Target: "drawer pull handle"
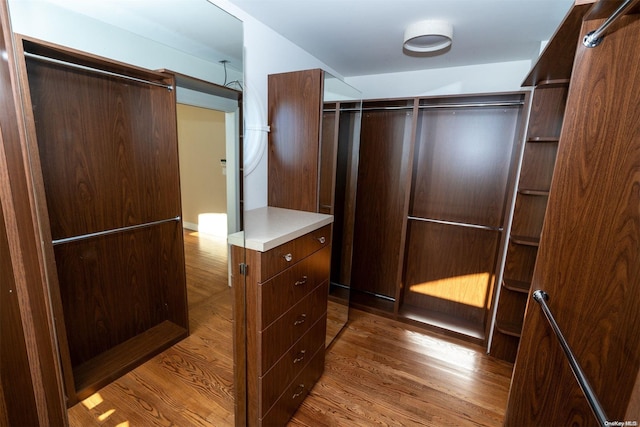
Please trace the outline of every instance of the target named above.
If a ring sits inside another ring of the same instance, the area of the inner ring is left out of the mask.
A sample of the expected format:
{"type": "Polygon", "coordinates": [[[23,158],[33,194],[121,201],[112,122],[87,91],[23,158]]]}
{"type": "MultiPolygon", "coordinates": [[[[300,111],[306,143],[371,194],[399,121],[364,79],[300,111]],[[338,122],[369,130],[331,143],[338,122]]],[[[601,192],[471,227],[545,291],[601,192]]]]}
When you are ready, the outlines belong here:
{"type": "Polygon", "coordinates": [[[304,393],[305,385],[303,384],[299,384],[297,388],[295,393],[293,394],[292,399],[295,399],[299,397],[304,393]]]}
{"type": "Polygon", "coordinates": [[[297,280],[294,284],[294,286],[300,286],[306,284],[307,282],[308,277],[307,276],[303,276],[300,280],[297,280]]]}
{"type": "Polygon", "coordinates": [[[294,321],[294,326],[296,326],[302,324],[306,321],[306,315],[307,314],[303,313],[294,321]]]}
{"type": "Polygon", "coordinates": [[[301,350],[298,354],[296,358],[293,360],[293,364],[296,364],[304,360],[306,352],[306,350],[301,350]]]}
{"type": "Polygon", "coordinates": [[[316,239],[320,242],[318,243],[324,244],[326,242],[326,238],[323,236],[320,237],[316,239]]]}
{"type": "Polygon", "coordinates": [[[283,256],[284,258],[287,262],[291,262],[293,258],[292,254],[290,253],[287,254],[283,256]]]}

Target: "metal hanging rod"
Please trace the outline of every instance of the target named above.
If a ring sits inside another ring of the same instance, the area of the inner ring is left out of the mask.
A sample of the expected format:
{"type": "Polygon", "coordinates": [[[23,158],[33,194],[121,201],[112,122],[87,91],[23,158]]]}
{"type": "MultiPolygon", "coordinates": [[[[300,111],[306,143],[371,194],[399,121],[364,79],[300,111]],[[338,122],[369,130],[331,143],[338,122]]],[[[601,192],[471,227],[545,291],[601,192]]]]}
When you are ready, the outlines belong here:
{"type": "Polygon", "coordinates": [[[138,229],[151,227],[157,225],[170,222],[175,222],[180,221],[181,217],[177,216],[172,218],[135,225],[113,229],[92,233],[60,239],[54,240],[52,242],[53,245],[57,245],[86,239],[96,237],[119,233],[138,229]]]}
{"type": "Polygon", "coordinates": [[[625,0],[601,26],[595,30],[590,32],[584,36],[583,41],[583,45],[589,48],[592,48],[597,46],[601,43],[604,38],[604,34],[610,25],[614,23],[618,18],[626,13],[632,6],[636,4],[640,0],[625,0]]]}
{"type": "Polygon", "coordinates": [[[547,304],[549,297],[547,293],[541,290],[535,290],[532,295],[535,301],[539,303],[544,315],[548,321],[558,340],[569,362],[572,371],[578,382],[580,387],[584,394],[588,402],[590,407],[601,426],[607,426],[609,423],[602,407],[572,351],[571,350],[547,304]]]}
{"type": "Polygon", "coordinates": [[[167,85],[163,83],[142,79],[127,75],[108,71],[97,68],[82,65],[45,56],[34,54],[29,52],[25,52],[25,56],[34,59],[46,62],[54,63],[60,65],[85,71],[89,71],[98,74],[125,79],[137,82],[165,88],[171,91],[175,88],[171,85],[167,85]]]}
{"type": "MultiPolygon", "coordinates": [[[[480,103],[468,103],[446,104],[437,104],[419,105],[417,109],[434,109],[457,108],[486,107],[516,107],[524,105],[524,101],[521,100],[517,101],[492,102],[480,103]]],[[[378,107],[364,107],[361,111],[390,110],[412,110],[414,106],[382,106],[378,107]]]]}
{"type": "Polygon", "coordinates": [[[413,110],[414,106],[382,106],[378,107],[366,107],[362,108],[362,111],[368,111],[389,110],[413,110]]]}
{"type": "Polygon", "coordinates": [[[407,216],[409,220],[413,220],[425,222],[441,224],[458,226],[470,228],[486,230],[493,231],[501,231],[504,229],[501,227],[497,227],[468,223],[449,221],[427,218],[411,216],[407,216]]]}
{"type": "Polygon", "coordinates": [[[420,105],[418,109],[444,108],[456,108],[479,107],[515,107],[524,105],[524,101],[520,100],[520,101],[489,102],[483,103],[472,103],[464,104],[466,103],[452,104],[438,104],[420,105]]]}

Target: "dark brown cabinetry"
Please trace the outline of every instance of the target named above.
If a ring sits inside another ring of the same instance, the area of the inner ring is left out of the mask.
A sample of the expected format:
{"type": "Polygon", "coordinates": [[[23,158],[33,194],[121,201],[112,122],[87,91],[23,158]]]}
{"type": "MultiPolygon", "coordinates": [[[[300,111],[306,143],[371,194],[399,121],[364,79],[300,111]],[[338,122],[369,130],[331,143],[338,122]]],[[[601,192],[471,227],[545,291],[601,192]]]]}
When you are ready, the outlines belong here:
{"type": "Polygon", "coordinates": [[[140,69],[23,38],[26,79],[29,87],[24,103],[30,107],[29,135],[36,172],[37,195],[40,199],[42,225],[46,235],[45,250],[48,257],[49,282],[56,315],[61,358],[69,406],[87,396],[166,347],[187,336],[188,329],[176,133],[175,99],[172,76],[140,69]]]}
{"type": "Polygon", "coordinates": [[[329,214],[335,218],[332,240],[333,244],[332,252],[330,292],[330,306],[327,331],[327,344],[331,343],[348,320],[348,313],[357,177],[361,104],[358,91],[320,69],[313,69],[270,75],[268,79],[269,89],[269,155],[268,206],[329,214]],[[328,101],[323,104],[325,95],[328,101]]]}
{"type": "Polygon", "coordinates": [[[318,212],[319,203],[318,188],[320,154],[319,149],[323,99],[323,71],[318,69],[268,75],[268,114],[270,128],[268,154],[268,206],[314,212],[318,212]]]}
{"type": "Polygon", "coordinates": [[[494,274],[499,256],[510,191],[513,185],[522,130],[521,120],[526,94],[519,93],[441,97],[416,99],[369,101],[364,103],[361,135],[353,266],[353,303],[359,307],[432,326],[477,342],[484,342],[494,287],[494,274]]]}
{"type": "MultiPolygon", "coordinates": [[[[586,14],[580,30],[563,43],[572,47],[558,54],[576,58],[567,95],[566,109],[536,263],[531,282],[531,290],[542,290],[548,294],[548,306],[573,353],[601,404],[610,424],[635,423],[640,417],[640,333],[640,263],[640,174],[640,123],[638,119],[638,100],[640,96],[640,52],[636,47],[640,41],[640,20],[636,10],[615,22],[600,45],[591,49],[582,45],[582,38],[603,23],[621,1],[599,2],[586,14]]],[[[539,306],[529,298],[513,375],[505,421],[505,426],[540,425],[562,425],[591,426],[599,425],[577,383],[559,343],[539,306]]]]}
{"type": "Polygon", "coordinates": [[[354,251],[352,273],[352,300],[393,312],[393,302],[396,298],[404,254],[404,230],[407,220],[406,216],[410,181],[410,170],[409,165],[412,160],[414,131],[413,126],[413,99],[383,102],[364,102],[363,107],[358,175],[358,186],[356,200],[356,216],[354,232],[354,251]]]}
{"type": "Polygon", "coordinates": [[[285,425],[322,373],[324,369],[325,343],[331,246],[331,224],[264,252],[247,249],[246,262],[249,268],[246,284],[246,392],[247,426],[285,425]]]}
{"type": "Polygon", "coordinates": [[[512,362],[515,360],[527,299],[529,292],[552,179],[568,89],[568,79],[548,82],[540,82],[534,89],[526,141],[521,163],[521,167],[508,243],[504,270],[496,275],[502,278],[498,298],[495,323],[490,348],[490,355],[512,362]]]}

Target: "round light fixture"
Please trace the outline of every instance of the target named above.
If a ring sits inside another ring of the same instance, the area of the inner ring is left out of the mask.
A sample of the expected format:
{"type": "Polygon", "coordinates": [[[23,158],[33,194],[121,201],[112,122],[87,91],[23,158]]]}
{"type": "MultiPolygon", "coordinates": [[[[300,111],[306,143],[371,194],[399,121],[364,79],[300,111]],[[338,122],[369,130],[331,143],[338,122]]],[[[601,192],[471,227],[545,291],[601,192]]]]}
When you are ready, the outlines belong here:
{"type": "Polygon", "coordinates": [[[451,45],[453,34],[453,26],[447,22],[435,20],[418,21],[412,24],[405,30],[404,37],[404,48],[409,51],[416,52],[432,52],[444,49],[451,45]]]}

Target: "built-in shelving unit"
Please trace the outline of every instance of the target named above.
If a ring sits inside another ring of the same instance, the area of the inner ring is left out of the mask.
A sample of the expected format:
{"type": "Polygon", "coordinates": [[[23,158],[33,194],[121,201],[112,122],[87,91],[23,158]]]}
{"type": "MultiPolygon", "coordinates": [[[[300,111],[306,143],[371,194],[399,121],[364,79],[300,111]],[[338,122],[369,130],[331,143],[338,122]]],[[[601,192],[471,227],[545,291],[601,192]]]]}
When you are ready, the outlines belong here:
{"type": "MultiPolygon", "coordinates": [[[[353,306],[480,344],[486,343],[491,300],[496,287],[495,274],[498,255],[508,241],[504,236],[504,224],[515,184],[521,144],[525,139],[524,119],[527,115],[528,91],[497,94],[463,95],[421,98],[372,100],[364,102],[360,149],[354,245],[353,278],[351,300],[353,306]]],[[[522,233],[518,240],[525,249],[538,244],[533,235],[522,233]]],[[[525,190],[541,191],[542,187],[532,187],[525,190]]]]}
{"type": "Polygon", "coordinates": [[[565,80],[555,80],[540,83],[534,88],[530,117],[522,160],[507,250],[505,266],[503,272],[490,351],[491,355],[511,362],[515,361],[532,277],[538,251],[551,184],[562,124],[569,82],[565,80]]]}

